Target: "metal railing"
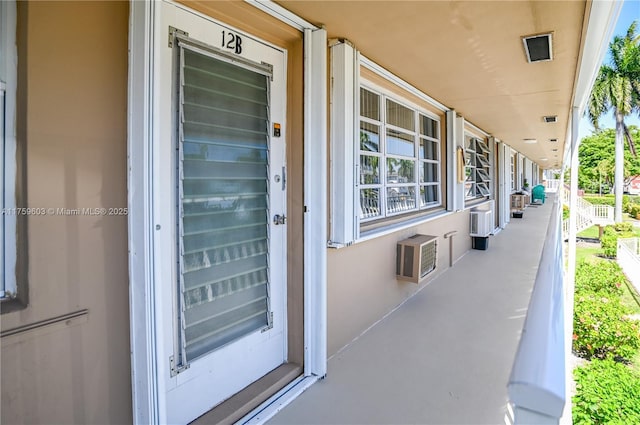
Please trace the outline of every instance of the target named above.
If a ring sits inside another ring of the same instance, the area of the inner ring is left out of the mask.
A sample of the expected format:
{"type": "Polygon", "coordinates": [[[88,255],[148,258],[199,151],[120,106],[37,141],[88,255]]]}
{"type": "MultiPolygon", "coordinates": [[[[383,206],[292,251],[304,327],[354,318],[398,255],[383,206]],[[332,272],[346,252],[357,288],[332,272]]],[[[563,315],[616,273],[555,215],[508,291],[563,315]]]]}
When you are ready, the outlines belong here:
{"type": "Polygon", "coordinates": [[[565,305],[563,259],[563,244],[561,236],[561,211],[560,202],[556,200],[547,233],[521,338],[512,369],[508,385],[509,400],[513,408],[513,424],[558,424],[562,415],[566,399],[565,384],[565,305]]]}
{"type": "Polygon", "coordinates": [[[640,293],[640,238],[618,238],[617,243],[617,261],[620,266],[629,280],[635,288],[638,293],[640,293]]]}

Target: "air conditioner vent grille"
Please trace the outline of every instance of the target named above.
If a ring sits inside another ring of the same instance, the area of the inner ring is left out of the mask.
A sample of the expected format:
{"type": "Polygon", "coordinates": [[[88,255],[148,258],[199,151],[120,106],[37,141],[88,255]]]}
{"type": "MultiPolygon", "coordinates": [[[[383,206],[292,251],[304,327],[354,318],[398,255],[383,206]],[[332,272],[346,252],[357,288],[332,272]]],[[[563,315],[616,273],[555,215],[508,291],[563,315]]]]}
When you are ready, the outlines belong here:
{"type": "Polygon", "coordinates": [[[437,262],[437,236],[423,235],[418,234],[402,241],[398,242],[396,249],[396,275],[397,279],[418,283],[431,273],[436,268],[437,262]]]}
{"type": "Polygon", "coordinates": [[[552,36],[551,32],[546,34],[540,34],[522,38],[528,62],[548,61],[553,59],[552,42],[552,36]]]}
{"type": "Polygon", "coordinates": [[[421,249],[421,259],[420,266],[421,264],[420,277],[422,278],[426,277],[429,273],[435,269],[436,265],[436,243],[430,243],[422,246],[421,249]]]}

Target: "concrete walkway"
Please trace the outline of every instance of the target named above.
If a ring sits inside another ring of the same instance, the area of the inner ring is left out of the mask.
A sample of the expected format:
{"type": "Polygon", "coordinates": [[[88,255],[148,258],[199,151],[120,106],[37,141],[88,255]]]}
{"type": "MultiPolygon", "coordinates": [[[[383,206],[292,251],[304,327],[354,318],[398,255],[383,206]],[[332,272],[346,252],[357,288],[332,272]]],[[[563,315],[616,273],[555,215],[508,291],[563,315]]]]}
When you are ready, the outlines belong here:
{"type": "Polygon", "coordinates": [[[506,229],[491,237],[487,251],[471,250],[450,269],[444,273],[392,314],[329,360],[327,377],[310,388],[271,420],[269,424],[503,424],[507,400],[506,386],[525,317],[552,208],[553,194],[544,205],[526,208],[523,219],[512,219],[506,229]]]}

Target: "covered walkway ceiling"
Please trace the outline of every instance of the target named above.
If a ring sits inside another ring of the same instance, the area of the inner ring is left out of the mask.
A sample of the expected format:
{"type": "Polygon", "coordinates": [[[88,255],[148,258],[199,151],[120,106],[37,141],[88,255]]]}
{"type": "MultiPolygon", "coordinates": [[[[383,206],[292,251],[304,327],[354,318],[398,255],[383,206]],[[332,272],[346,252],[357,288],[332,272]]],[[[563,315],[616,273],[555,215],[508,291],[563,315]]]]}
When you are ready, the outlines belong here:
{"type": "Polygon", "coordinates": [[[554,168],[561,165],[573,91],[581,48],[585,15],[591,3],[583,1],[287,1],[278,0],[280,5],[311,22],[326,27],[329,38],[347,38],[367,57],[420,89],[435,99],[459,112],[469,121],[523,153],[544,168],[554,168]],[[521,37],[548,32],[553,34],[553,61],[528,63],[521,37]],[[558,116],[557,123],[544,123],[543,116],[558,116]],[[524,143],[524,139],[535,139],[538,143],[524,143]]]}

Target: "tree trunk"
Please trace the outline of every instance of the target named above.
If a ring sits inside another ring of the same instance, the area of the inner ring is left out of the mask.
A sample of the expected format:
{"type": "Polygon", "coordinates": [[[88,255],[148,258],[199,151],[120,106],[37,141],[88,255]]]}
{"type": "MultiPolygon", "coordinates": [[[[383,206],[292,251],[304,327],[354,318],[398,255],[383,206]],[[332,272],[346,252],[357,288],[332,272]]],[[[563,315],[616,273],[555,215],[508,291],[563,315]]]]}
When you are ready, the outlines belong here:
{"type": "Polygon", "coordinates": [[[624,142],[623,115],[617,110],[615,111],[616,125],[615,148],[615,171],[614,175],[615,193],[615,199],[614,218],[615,222],[622,222],[622,202],[623,192],[624,170],[624,142]]]}

